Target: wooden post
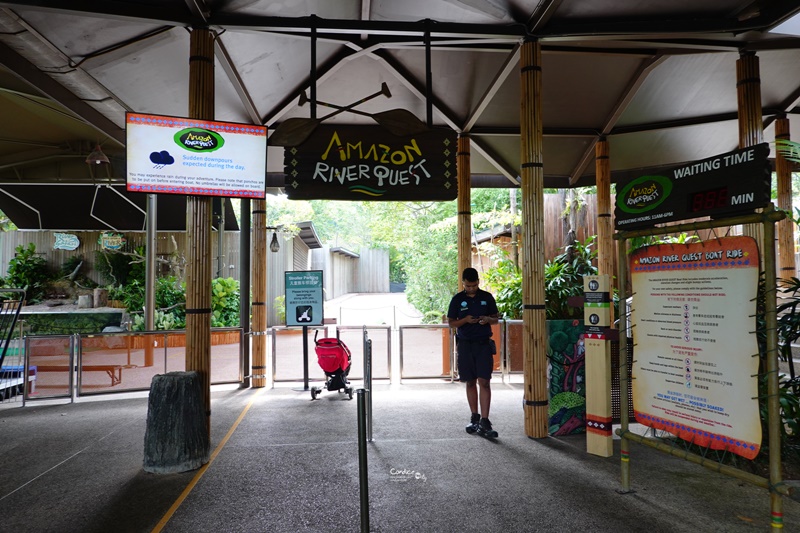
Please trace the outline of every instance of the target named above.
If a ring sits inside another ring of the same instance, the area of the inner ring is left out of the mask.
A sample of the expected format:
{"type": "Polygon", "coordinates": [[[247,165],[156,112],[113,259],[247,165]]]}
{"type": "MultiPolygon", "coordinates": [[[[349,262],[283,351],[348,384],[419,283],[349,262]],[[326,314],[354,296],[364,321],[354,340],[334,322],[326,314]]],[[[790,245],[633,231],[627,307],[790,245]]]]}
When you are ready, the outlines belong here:
{"type": "MultiPolygon", "coordinates": [[[[759,59],[755,52],[745,51],[740,53],[740,57],[736,63],[738,113],[739,145],[740,149],[754,146],[763,142],[763,126],[760,84],[760,72],[759,59]]],[[[743,234],[756,239],[763,267],[763,257],[764,243],[761,225],[757,224],[748,224],[743,226],[743,234]]]]}
{"type": "MultiPolygon", "coordinates": [[[[793,220],[787,217],[777,223],[779,250],[779,278],[788,279],[796,276],[795,245],[793,228],[794,224],[793,220]]],[[[775,159],[777,179],[777,207],[793,216],[791,170],[789,161],[778,151],[775,159]]],[[[790,124],[785,115],[781,115],[775,122],[775,138],[790,140],[790,124]]]]}
{"type": "MultiPolygon", "coordinates": [[[[210,435],[210,333],[211,301],[211,232],[212,214],[211,197],[187,196],[187,227],[186,313],[186,371],[196,371],[201,382],[206,427],[210,435]]],[[[189,118],[214,120],[214,33],[206,28],[193,28],[190,34],[189,86],[189,118]]]]}
{"type": "Polygon", "coordinates": [[[253,217],[252,292],[253,296],[252,309],[252,326],[253,330],[252,345],[252,361],[253,387],[257,388],[266,387],[266,376],[268,371],[266,363],[267,345],[267,301],[267,271],[266,267],[267,253],[266,204],[266,200],[254,200],[253,217]]]}
{"type": "Polygon", "coordinates": [[[524,423],[526,435],[532,438],[543,438],[548,436],[548,404],[545,309],[543,265],[544,261],[544,234],[543,157],[541,44],[532,40],[526,40],[521,47],[520,58],[521,78],[520,82],[521,102],[520,130],[521,138],[521,155],[522,225],[523,318],[524,423]]]}
{"type": "MultiPolygon", "coordinates": [[[[602,136],[595,145],[596,159],[597,214],[598,274],[608,276],[610,283],[610,287],[614,286],[615,273],[614,268],[615,260],[611,211],[610,183],[611,179],[609,155],[609,144],[606,138],[602,136]]],[[[615,319],[613,306],[610,306],[610,320],[612,325],[615,319]]],[[[613,293],[613,289],[608,290],[613,293]]]]}
{"type": "Polygon", "coordinates": [[[462,271],[472,265],[472,241],[471,236],[472,232],[471,215],[470,160],[470,138],[465,135],[459,135],[457,147],[457,181],[458,185],[457,208],[457,227],[458,234],[457,238],[458,268],[458,284],[459,290],[463,290],[462,271]]]}

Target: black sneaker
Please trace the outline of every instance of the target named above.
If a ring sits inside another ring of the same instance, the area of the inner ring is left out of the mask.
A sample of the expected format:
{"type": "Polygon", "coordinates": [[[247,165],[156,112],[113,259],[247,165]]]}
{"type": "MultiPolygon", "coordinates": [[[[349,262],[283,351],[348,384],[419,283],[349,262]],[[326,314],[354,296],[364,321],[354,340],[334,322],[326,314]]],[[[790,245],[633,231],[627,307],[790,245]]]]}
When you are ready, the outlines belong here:
{"type": "Polygon", "coordinates": [[[478,430],[479,422],[481,418],[479,413],[472,413],[471,420],[470,424],[466,426],[466,432],[470,434],[475,434],[478,430]]]}
{"type": "Polygon", "coordinates": [[[497,431],[493,430],[491,423],[488,418],[481,418],[477,428],[477,432],[480,436],[492,439],[498,437],[497,431]]]}

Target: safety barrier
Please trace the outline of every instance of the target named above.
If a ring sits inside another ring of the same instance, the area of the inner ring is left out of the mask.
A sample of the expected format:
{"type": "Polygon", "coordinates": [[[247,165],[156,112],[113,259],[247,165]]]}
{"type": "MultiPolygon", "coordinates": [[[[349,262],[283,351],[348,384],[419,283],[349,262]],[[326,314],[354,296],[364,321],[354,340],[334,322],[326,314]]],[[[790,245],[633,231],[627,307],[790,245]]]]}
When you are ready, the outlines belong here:
{"type": "MultiPolygon", "coordinates": [[[[24,338],[25,377],[31,382],[25,393],[25,398],[72,398],[97,394],[148,390],[154,375],[185,370],[185,355],[186,331],[181,331],[132,332],[61,335],[37,335],[24,338]]],[[[212,384],[235,383],[240,381],[239,362],[241,358],[242,328],[212,328],[210,380],[212,384]]]]}

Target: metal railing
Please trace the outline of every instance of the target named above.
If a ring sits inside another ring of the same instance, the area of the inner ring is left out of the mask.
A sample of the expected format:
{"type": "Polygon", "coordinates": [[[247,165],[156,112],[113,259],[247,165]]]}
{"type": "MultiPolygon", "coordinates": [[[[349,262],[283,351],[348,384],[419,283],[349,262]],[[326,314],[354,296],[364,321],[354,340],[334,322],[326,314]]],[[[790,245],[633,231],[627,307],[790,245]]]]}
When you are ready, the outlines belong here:
{"type": "MultiPolygon", "coordinates": [[[[70,398],[74,401],[77,397],[99,394],[148,390],[155,374],[185,370],[185,330],[170,331],[26,336],[24,342],[25,376],[30,385],[25,392],[25,398],[70,398]]],[[[239,383],[239,366],[243,336],[241,328],[211,328],[211,384],[239,383]]]]}
{"type": "Polygon", "coordinates": [[[439,378],[448,379],[452,382],[455,378],[455,365],[453,336],[448,325],[444,324],[432,324],[430,325],[410,325],[400,326],[398,332],[400,353],[399,357],[400,373],[400,379],[428,379],[439,378]],[[406,352],[413,352],[413,359],[406,352]]]}

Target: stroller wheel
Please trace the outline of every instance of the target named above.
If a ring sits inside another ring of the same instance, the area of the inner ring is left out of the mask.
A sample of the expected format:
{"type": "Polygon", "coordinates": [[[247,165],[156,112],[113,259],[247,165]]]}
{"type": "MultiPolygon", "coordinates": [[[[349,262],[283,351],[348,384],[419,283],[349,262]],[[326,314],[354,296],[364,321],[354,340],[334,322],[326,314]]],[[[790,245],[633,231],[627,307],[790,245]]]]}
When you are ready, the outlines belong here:
{"type": "Polygon", "coordinates": [[[347,388],[346,391],[350,400],[352,400],[353,396],[353,389],[351,388],[347,388]]]}
{"type": "Polygon", "coordinates": [[[311,393],[312,401],[316,399],[318,390],[317,389],[316,387],[312,387],[311,389],[311,393]]]}

